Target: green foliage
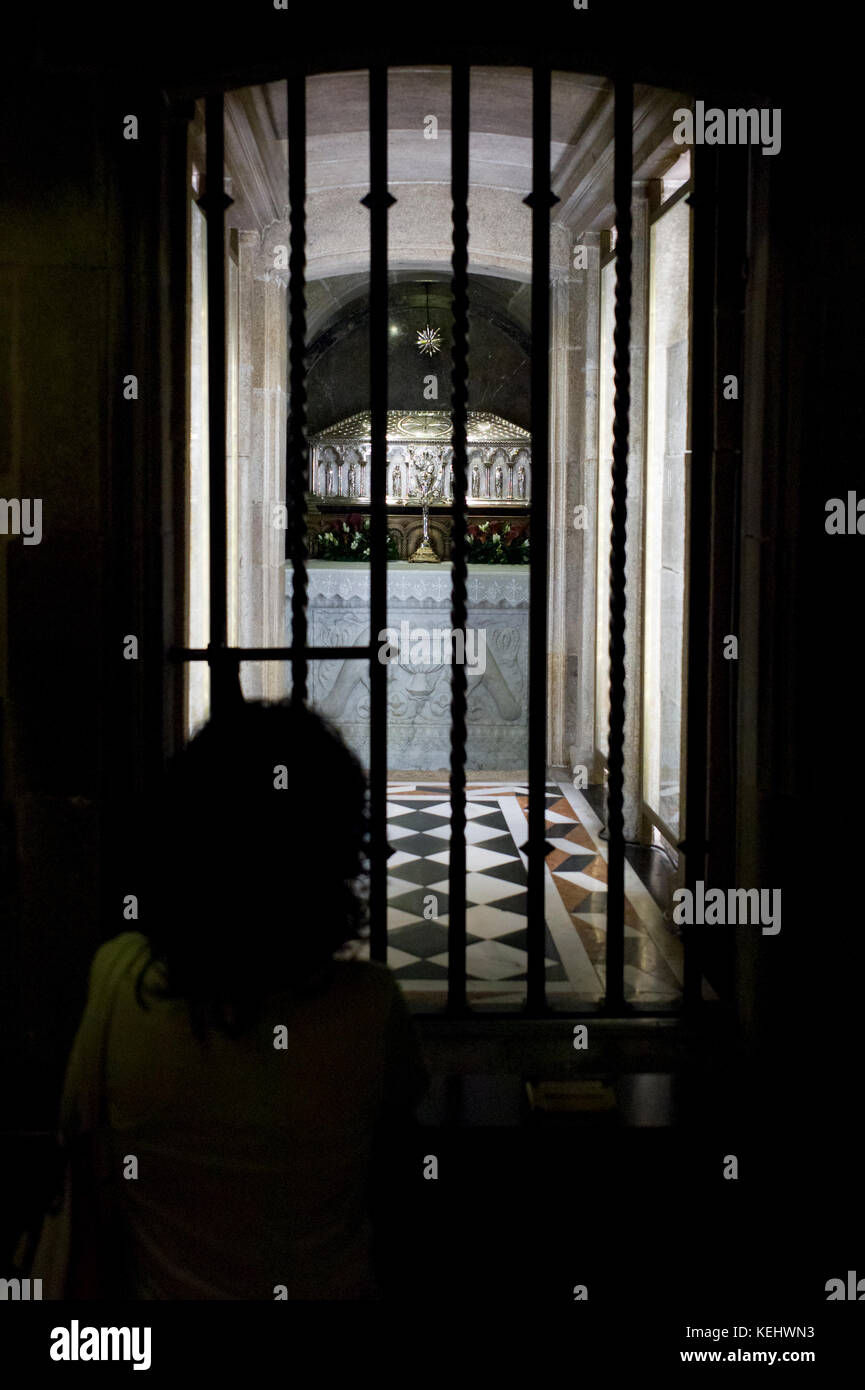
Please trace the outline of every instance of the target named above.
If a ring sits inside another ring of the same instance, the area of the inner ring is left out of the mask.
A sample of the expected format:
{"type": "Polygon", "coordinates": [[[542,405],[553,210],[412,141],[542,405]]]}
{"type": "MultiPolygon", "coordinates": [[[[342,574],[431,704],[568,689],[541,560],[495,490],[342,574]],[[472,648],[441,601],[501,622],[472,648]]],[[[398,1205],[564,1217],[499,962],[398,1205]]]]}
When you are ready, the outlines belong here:
{"type": "Polygon", "coordinates": [[[505,520],[488,519],[477,523],[470,524],[467,529],[467,563],[502,564],[528,564],[530,559],[530,546],[527,522],[513,524],[505,520]]]}
{"type": "MultiPolygon", "coordinates": [[[[332,561],[352,561],[369,562],[371,556],[370,533],[370,516],[355,513],[332,519],[327,530],[320,531],[316,539],[316,558],[332,561]]],[[[389,561],[399,559],[397,541],[393,534],[387,533],[387,557],[389,561]]]]}

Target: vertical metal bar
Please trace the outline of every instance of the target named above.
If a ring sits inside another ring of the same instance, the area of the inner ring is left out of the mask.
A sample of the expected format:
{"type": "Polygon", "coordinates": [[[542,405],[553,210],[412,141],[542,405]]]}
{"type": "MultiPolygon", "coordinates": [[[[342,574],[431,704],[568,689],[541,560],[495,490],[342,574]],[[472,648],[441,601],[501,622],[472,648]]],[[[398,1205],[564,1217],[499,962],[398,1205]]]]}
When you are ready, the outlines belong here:
{"type": "Polygon", "coordinates": [[[227,527],[225,442],[226,436],[225,244],[224,213],[232,201],[224,192],[224,96],[219,92],[207,96],[205,116],[206,155],[206,179],[204,196],[199,200],[207,219],[206,255],[207,262],[209,489],[210,628],[211,717],[217,718],[230,704],[230,686],[239,679],[231,664],[220,659],[227,641],[227,527]]]}
{"type": "Polygon", "coordinates": [[[630,394],[630,335],[632,255],[631,193],[632,189],[633,89],[630,80],[619,80],[615,83],[615,154],[614,187],[616,227],[616,266],[614,348],[614,406],[609,619],[610,690],[607,813],[609,835],[605,1007],[613,1012],[624,1009],[624,823],[623,819],[625,687],[626,537],[630,394]]]}
{"type": "Polygon", "coordinates": [[[550,190],[551,78],[548,64],[536,65],[533,76],[533,159],[532,192],[525,201],[532,209],[532,273],[531,306],[532,342],[531,387],[532,478],[530,601],[529,606],[528,815],[527,966],[527,1013],[538,1015],[546,1010],[544,959],[545,955],[546,797],[546,695],[548,503],[550,291],[550,209],[557,200],[550,190]]]}
{"type": "Polygon", "coordinates": [[[291,74],[287,82],[289,235],[289,414],[287,444],[287,540],[292,568],[292,703],[297,706],[306,704],[308,675],[307,644],[306,497],[308,466],[307,414],[305,351],[306,323],[305,266],[306,126],[306,77],[304,72],[291,74]]]}
{"type": "MultiPolygon", "coordinates": [[[[452,561],[451,631],[463,633],[463,656],[467,615],[466,511],[468,372],[468,207],[470,107],[470,70],[462,63],[452,68],[451,127],[451,185],[453,230],[452,279],[453,330],[452,353],[452,449],[453,481],[451,553],[452,561]]],[[[467,676],[465,661],[453,661],[451,675],[451,747],[450,780],[451,829],[449,857],[448,938],[448,1010],[454,1014],[466,1011],[466,790],[467,676]]]]}
{"type": "Polygon", "coordinates": [[[379,63],[369,69],[370,193],[361,201],[370,210],[370,399],[371,413],[370,504],[371,522],[370,598],[370,950],[372,960],[387,961],[387,853],[386,830],[387,736],[386,717],[387,665],[379,660],[379,634],[387,625],[387,575],[386,446],[388,391],[387,355],[388,345],[388,208],[396,201],[387,190],[387,66],[379,63]]]}

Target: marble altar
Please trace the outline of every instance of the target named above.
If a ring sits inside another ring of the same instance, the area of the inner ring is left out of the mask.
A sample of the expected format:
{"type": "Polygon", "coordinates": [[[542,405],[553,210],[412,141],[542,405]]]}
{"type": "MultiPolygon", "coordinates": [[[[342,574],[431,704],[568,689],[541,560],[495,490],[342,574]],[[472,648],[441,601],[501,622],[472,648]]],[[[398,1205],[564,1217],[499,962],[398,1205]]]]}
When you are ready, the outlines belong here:
{"type": "MultiPolygon", "coordinates": [[[[518,769],[527,767],[528,638],[529,566],[468,565],[468,628],[477,635],[466,643],[470,658],[481,649],[484,657],[468,675],[467,769],[518,769]]],[[[388,660],[388,765],[391,770],[448,770],[450,759],[450,667],[432,643],[432,661],[413,661],[404,641],[388,660]]],[[[308,642],[316,647],[366,645],[369,641],[369,565],[359,562],[308,562],[308,642]]],[[[450,628],[451,563],[418,565],[395,561],[388,565],[388,626],[393,633],[433,634],[450,628]]],[[[311,662],[309,677],[310,704],[334,723],[366,767],[369,754],[369,671],[367,662],[338,660],[311,662]]],[[[290,565],[286,567],[286,643],[291,641],[291,596],[293,576],[290,565]]],[[[425,657],[422,640],[415,650],[425,657]]]]}

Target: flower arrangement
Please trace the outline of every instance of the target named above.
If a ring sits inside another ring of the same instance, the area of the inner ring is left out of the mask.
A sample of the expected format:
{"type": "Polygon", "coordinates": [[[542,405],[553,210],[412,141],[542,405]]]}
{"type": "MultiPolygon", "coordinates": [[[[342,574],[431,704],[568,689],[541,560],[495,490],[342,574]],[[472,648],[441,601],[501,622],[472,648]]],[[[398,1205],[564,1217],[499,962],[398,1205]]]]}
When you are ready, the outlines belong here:
{"type": "MultiPolygon", "coordinates": [[[[333,518],[328,529],[318,533],[316,543],[318,559],[369,562],[371,556],[370,533],[370,516],[354,513],[333,518]]],[[[387,533],[387,560],[398,560],[398,549],[396,540],[392,533],[387,533]]]]}
{"type": "Polygon", "coordinates": [[[467,546],[466,557],[467,563],[502,564],[528,564],[530,546],[527,522],[513,524],[506,520],[488,519],[468,525],[466,538],[467,546]]]}

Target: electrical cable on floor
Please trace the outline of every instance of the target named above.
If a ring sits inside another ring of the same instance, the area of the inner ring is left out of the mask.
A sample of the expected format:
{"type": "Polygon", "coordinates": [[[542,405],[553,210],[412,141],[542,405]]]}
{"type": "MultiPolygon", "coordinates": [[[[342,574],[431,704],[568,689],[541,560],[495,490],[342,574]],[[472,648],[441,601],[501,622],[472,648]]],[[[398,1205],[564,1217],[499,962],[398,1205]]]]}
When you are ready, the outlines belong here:
{"type": "MultiPolygon", "coordinates": [[[[663,846],[645,844],[641,842],[626,841],[624,842],[627,847],[633,847],[662,853],[668,861],[674,871],[678,866],[669,853],[663,846]]],[[[602,825],[597,838],[609,841],[608,837],[606,825],[602,825]]]]}
{"type": "MultiPolygon", "coordinates": [[[[662,853],[671,869],[676,872],[678,865],[664,846],[643,844],[639,842],[625,840],[625,846],[662,853]]],[[[681,937],[681,930],[677,930],[677,924],[673,923],[671,910],[662,908],[656,903],[666,925],[674,936],[681,937]]],[[[609,838],[606,823],[602,823],[597,838],[608,842],[609,838]]]]}

